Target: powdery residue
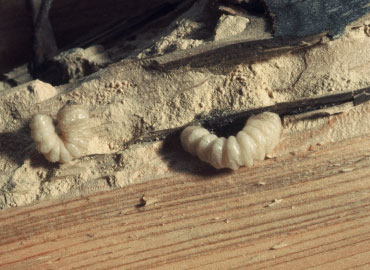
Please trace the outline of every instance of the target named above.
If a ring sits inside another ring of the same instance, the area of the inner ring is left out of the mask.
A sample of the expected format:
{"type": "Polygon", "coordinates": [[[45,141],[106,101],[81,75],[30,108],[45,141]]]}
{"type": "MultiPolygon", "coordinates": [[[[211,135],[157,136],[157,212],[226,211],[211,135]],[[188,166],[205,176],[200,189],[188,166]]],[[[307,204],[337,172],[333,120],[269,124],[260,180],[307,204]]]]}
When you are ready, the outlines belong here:
{"type": "Polygon", "coordinates": [[[348,91],[362,88],[369,85],[370,77],[370,38],[365,34],[364,27],[360,27],[348,31],[346,35],[339,39],[328,42],[320,46],[307,51],[303,56],[306,63],[306,67],[302,72],[302,74],[295,85],[294,90],[299,96],[304,96],[321,95],[329,92],[348,91]],[[310,88],[307,87],[309,84],[310,88]]]}
{"type": "Polygon", "coordinates": [[[223,14],[219,19],[219,20],[216,26],[215,31],[214,40],[216,41],[234,37],[243,32],[246,28],[248,23],[249,23],[249,19],[244,17],[228,15],[223,14]]]}
{"type": "Polygon", "coordinates": [[[28,118],[30,111],[37,104],[43,102],[57,95],[58,93],[57,89],[51,85],[47,83],[37,80],[36,80],[29,83],[1,92],[0,97],[0,131],[8,131],[13,130],[17,128],[23,124],[23,119],[28,118]]]}
{"type": "Polygon", "coordinates": [[[160,55],[178,50],[184,50],[196,47],[207,41],[203,40],[210,35],[209,30],[203,21],[207,19],[203,17],[203,11],[208,1],[196,1],[192,7],[162,31],[160,35],[150,38],[156,40],[154,44],[151,44],[149,48],[143,48],[143,44],[148,44],[148,38],[151,39],[146,35],[140,37],[139,35],[138,41],[129,43],[141,51],[137,55],[138,58],[144,58],[149,56],[160,55]]]}
{"type": "Polygon", "coordinates": [[[128,185],[134,183],[145,181],[153,179],[163,178],[167,176],[171,175],[169,165],[163,160],[163,156],[160,155],[161,147],[162,149],[163,143],[161,142],[151,143],[142,145],[142,144],[135,145],[131,147],[127,150],[120,153],[118,157],[119,157],[118,165],[121,169],[111,174],[111,180],[115,186],[119,187],[123,187],[128,185]]]}
{"type": "Polygon", "coordinates": [[[40,194],[40,190],[39,190],[42,179],[47,173],[47,169],[35,168],[31,166],[31,160],[27,159],[21,167],[15,170],[11,177],[3,189],[3,195],[0,200],[0,204],[10,206],[17,206],[27,204],[37,200],[40,194]]]}

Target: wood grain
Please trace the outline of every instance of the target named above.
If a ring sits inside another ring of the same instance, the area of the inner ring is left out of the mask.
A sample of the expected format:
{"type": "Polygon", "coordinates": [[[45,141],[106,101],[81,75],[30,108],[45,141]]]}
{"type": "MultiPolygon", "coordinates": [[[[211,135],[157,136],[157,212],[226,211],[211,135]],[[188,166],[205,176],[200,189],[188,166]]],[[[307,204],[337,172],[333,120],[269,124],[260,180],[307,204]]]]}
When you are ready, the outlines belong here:
{"type": "Polygon", "coordinates": [[[207,170],[195,175],[178,172],[177,176],[148,182],[121,189],[66,201],[56,200],[0,212],[0,269],[194,269],[369,269],[370,262],[370,134],[337,143],[316,147],[312,151],[266,160],[250,170],[244,168],[235,172],[207,170]]]}

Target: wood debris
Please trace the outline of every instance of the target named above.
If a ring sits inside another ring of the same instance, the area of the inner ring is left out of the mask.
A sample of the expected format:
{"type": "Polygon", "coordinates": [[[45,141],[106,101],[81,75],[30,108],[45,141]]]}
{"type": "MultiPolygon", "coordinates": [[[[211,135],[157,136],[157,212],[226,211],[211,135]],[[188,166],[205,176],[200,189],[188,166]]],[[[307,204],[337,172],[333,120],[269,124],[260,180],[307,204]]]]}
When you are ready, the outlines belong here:
{"type": "Polygon", "coordinates": [[[272,207],[277,205],[281,203],[283,200],[284,199],[275,199],[272,201],[273,202],[269,204],[268,207],[272,207]]]}
{"type": "Polygon", "coordinates": [[[283,242],[279,243],[271,247],[270,250],[275,250],[283,248],[287,246],[288,246],[288,244],[283,242]]]}

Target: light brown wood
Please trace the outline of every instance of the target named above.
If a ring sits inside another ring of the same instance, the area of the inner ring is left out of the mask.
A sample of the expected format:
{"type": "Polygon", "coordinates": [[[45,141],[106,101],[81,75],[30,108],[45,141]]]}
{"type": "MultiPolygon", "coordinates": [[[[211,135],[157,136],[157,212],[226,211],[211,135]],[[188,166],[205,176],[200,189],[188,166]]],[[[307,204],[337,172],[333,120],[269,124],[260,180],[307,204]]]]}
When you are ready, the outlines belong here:
{"type": "Polygon", "coordinates": [[[267,160],[250,170],[244,168],[235,172],[207,170],[198,175],[180,173],[174,177],[152,181],[113,191],[65,201],[50,201],[0,212],[0,269],[90,269],[307,269],[370,269],[370,134],[340,142],[316,147],[310,151],[267,160]]]}

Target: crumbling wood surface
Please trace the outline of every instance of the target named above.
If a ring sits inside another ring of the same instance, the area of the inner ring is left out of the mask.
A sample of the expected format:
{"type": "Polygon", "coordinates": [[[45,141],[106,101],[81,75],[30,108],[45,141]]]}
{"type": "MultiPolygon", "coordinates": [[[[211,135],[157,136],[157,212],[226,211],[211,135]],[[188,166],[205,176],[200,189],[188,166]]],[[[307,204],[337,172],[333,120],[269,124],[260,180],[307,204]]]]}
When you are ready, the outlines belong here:
{"type": "MultiPolygon", "coordinates": [[[[370,132],[361,136],[330,144],[317,145],[301,153],[289,154],[262,162],[252,169],[243,168],[235,172],[204,170],[199,175],[180,172],[171,177],[134,185],[126,188],[68,200],[45,201],[35,205],[0,211],[0,269],[309,269],[368,269],[370,265],[370,192],[370,132]]],[[[364,117],[368,114],[368,103],[357,106],[364,117]]],[[[349,113],[340,120],[346,125],[355,118],[349,113]]]]}
{"type": "Polygon", "coordinates": [[[247,63],[265,60],[284,53],[291,52],[301,49],[307,48],[319,44],[326,33],[322,33],[317,35],[300,38],[271,38],[259,40],[251,40],[247,39],[243,40],[224,41],[220,41],[186,50],[187,51],[178,51],[155,58],[149,63],[152,67],[163,70],[175,68],[186,65],[193,67],[201,67],[219,64],[221,62],[229,65],[242,62],[247,63]]]}

